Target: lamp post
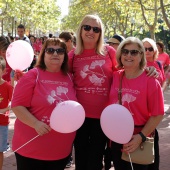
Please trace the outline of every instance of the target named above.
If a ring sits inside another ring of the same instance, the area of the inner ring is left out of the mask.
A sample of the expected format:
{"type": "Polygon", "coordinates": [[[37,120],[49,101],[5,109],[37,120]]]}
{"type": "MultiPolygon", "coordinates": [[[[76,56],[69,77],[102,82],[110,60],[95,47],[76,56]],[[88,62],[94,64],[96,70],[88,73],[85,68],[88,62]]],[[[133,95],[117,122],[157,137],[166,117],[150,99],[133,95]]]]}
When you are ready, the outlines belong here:
{"type": "Polygon", "coordinates": [[[133,36],[133,27],[135,23],[135,20],[133,16],[131,19],[131,36],[133,36]]]}
{"type": "Polygon", "coordinates": [[[15,39],[16,37],[16,28],[17,30],[16,26],[17,22],[17,18],[15,16],[14,19],[14,23],[15,27],[14,25],[15,29],[15,39]]]}

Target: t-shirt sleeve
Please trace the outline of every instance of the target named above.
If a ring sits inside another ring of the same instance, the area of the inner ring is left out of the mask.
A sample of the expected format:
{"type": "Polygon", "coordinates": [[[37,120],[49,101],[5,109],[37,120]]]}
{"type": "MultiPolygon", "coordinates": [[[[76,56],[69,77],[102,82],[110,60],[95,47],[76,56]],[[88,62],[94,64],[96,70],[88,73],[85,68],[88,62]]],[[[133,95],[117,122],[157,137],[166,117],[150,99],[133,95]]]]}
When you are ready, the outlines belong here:
{"type": "Polygon", "coordinates": [[[162,90],[159,82],[157,82],[159,81],[153,78],[150,78],[148,82],[148,87],[147,91],[148,97],[148,109],[151,115],[152,116],[163,115],[164,113],[164,99],[162,90]]]}
{"type": "Polygon", "coordinates": [[[30,107],[31,103],[31,100],[34,92],[34,88],[36,84],[37,74],[37,70],[35,69],[30,70],[29,72],[25,73],[23,77],[21,78],[20,79],[17,84],[14,90],[14,93],[13,94],[11,107],[21,106],[30,107]]]}

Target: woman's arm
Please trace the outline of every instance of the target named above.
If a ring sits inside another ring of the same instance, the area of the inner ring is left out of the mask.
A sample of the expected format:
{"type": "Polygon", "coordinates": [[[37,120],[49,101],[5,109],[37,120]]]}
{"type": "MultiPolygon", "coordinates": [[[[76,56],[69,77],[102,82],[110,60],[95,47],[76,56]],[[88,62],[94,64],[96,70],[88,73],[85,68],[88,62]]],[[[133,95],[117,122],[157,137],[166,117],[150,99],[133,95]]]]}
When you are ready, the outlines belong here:
{"type": "MultiPolygon", "coordinates": [[[[156,116],[151,116],[145,125],[141,132],[142,132],[144,136],[149,136],[147,135],[151,134],[161,121],[163,117],[163,115],[160,115],[156,116]]],[[[142,137],[138,134],[135,135],[134,134],[130,142],[126,144],[125,143],[123,150],[126,152],[130,152],[128,153],[135,151],[139,145],[140,145],[142,141],[142,137]]]]}
{"type": "Polygon", "coordinates": [[[50,126],[49,126],[43,122],[38,120],[38,119],[29,112],[25,107],[21,106],[15,106],[17,107],[13,107],[12,110],[20,121],[29,126],[35,129],[37,133],[41,136],[47,133],[51,130],[50,126]]]}

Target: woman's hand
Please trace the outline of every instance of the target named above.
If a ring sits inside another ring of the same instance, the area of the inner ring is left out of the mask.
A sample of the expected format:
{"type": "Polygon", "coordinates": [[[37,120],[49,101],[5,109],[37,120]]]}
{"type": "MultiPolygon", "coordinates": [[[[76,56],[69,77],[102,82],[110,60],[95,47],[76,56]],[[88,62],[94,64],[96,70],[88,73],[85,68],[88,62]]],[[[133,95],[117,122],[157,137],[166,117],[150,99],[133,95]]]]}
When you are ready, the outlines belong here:
{"type": "Polygon", "coordinates": [[[37,133],[41,136],[50,132],[51,130],[50,126],[49,126],[43,122],[42,121],[38,121],[35,123],[35,127],[34,127],[37,133]]]}
{"type": "Polygon", "coordinates": [[[123,145],[123,152],[130,153],[136,150],[140,144],[141,144],[142,140],[141,136],[138,134],[135,135],[134,134],[130,142],[126,144],[123,145]]]}
{"type": "Polygon", "coordinates": [[[25,72],[23,72],[20,70],[15,70],[14,77],[15,81],[17,81],[23,76],[25,72]]]}
{"type": "Polygon", "coordinates": [[[146,69],[145,69],[147,73],[147,76],[152,76],[156,78],[159,76],[159,73],[157,72],[155,67],[151,66],[150,67],[146,67],[146,69]]]}

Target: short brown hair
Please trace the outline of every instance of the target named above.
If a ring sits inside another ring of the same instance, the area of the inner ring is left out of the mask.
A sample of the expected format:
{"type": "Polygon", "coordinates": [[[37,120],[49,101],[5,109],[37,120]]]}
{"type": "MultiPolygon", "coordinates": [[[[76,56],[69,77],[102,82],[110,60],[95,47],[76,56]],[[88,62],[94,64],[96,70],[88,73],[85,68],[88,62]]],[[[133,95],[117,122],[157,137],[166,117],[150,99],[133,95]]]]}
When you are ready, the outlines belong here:
{"type": "Polygon", "coordinates": [[[66,44],[60,39],[58,38],[50,38],[48,39],[47,39],[44,43],[40,53],[38,57],[38,60],[35,66],[36,67],[38,67],[42,69],[42,70],[46,70],[46,66],[44,61],[45,53],[45,49],[48,47],[46,46],[53,45],[58,45],[64,49],[65,49],[64,58],[64,60],[61,67],[61,71],[65,74],[69,73],[68,72],[68,57],[66,44]]]}
{"type": "Polygon", "coordinates": [[[1,56],[0,57],[0,68],[3,70],[1,71],[5,70],[6,66],[6,62],[4,58],[1,56]]]}

